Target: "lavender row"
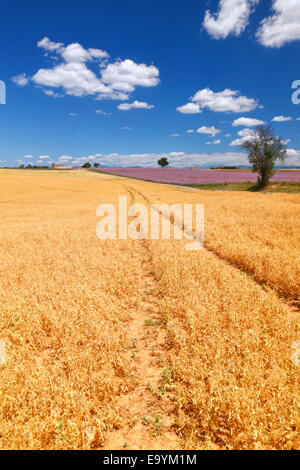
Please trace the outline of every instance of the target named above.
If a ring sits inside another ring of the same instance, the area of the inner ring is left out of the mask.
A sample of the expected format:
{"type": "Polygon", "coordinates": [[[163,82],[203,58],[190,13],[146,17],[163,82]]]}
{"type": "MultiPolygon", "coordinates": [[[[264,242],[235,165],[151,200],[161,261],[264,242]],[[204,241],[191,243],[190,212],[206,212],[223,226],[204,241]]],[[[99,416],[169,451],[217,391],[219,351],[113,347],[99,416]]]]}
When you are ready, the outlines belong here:
{"type": "MultiPolygon", "coordinates": [[[[213,170],[191,169],[155,168],[101,168],[101,171],[103,171],[114,174],[158,182],[181,184],[215,184],[241,182],[255,182],[257,179],[257,175],[248,170],[236,171],[223,171],[213,170]]],[[[284,171],[279,169],[270,181],[276,182],[300,182],[300,171],[294,170],[284,171]]]]}

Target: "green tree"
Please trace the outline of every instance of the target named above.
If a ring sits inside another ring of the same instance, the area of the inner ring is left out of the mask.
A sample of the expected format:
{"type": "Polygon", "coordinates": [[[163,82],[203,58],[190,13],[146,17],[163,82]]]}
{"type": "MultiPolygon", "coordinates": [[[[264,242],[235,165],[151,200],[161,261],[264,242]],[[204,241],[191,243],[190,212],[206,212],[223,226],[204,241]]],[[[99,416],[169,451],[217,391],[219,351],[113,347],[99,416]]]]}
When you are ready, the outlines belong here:
{"type": "Polygon", "coordinates": [[[168,166],[169,164],[169,163],[166,157],[163,157],[157,161],[158,165],[162,167],[162,168],[168,166]]]}
{"type": "Polygon", "coordinates": [[[99,168],[100,166],[100,164],[96,162],[94,164],[94,168],[99,168]]]}
{"type": "Polygon", "coordinates": [[[252,166],[252,171],[258,173],[258,185],[261,190],[268,185],[270,179],[275,173],[274,166],[277,160],[284,162],[285,160],[286,149],[282,139],[275,136],[272,127],[270,126],[259,126],[256,130],[255,134],[250,139],[245,141],[240,147],[248,152],[248,159],[252,166]]]}
{"type": "Polygon", "coordinates": [[[83,164],[82,167],[83,168],[91,168],[91,164],[88,162],[87,162],[83,164]]]}

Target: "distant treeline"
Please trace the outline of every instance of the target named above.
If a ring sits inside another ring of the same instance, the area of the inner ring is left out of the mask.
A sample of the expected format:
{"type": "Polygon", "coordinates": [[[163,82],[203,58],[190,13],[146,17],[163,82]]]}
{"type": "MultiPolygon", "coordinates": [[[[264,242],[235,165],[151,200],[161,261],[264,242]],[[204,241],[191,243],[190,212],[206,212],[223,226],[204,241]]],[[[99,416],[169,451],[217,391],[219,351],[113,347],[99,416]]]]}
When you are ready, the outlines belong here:
{"type": "Polygon", "coordinates": [[[216,170],[235,170],[238,168],[235,166],[220,166],[218,167],[211,167],[211,169],[216,170]]]}
{"type": "Polygon", "coordinates": [[[25,167],[25,165],[21,165],[17,167],[12,167],[4,166],[0,167],[2,169],[50,169],[49,166],[44,166],[30,165],[30,164],[25,167]]]}
{"type": "Polygon", "coordinates": [[[16,168],[21,169],[49,169],[49,166],[45,166],[33,165],[29,164],[26,166],[23,164],[16,168]]]}

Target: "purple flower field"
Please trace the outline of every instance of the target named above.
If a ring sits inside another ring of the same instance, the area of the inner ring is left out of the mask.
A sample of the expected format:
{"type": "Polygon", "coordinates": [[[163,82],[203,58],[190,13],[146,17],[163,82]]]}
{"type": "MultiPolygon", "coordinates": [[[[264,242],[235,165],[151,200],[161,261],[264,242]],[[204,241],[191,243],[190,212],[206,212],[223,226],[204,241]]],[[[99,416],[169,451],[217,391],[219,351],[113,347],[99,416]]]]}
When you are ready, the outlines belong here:
{"type": "MultiPolygon", "coordinates": [[[[191,169],[159,168],[101,168],[102,171],[113,174],[158,182],[184,184],[213,184],[241,182],[256,182],[257,178],[257,174],[252,173],[250,170],[236,170],[230,171],[198,169],[191,169]]],[[[300,170],[278,170],[271,181],[276,182],[300,182],[300,170]]]]}

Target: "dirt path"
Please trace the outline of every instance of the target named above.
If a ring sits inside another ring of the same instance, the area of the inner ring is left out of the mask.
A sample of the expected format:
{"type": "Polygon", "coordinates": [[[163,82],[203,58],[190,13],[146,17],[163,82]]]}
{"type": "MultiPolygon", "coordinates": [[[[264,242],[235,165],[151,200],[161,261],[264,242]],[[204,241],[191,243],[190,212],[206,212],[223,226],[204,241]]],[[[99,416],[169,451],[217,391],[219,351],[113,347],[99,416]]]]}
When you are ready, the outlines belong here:
{"type": "MultiPolygon", "coordinates": [[[[166,343],[166,333],[159,315],[159,306],[158,287],[152,272],[152,268],[150,256],[147,246],[147,241],[141,240],[136,240],[133,261],[135,268],[136,297],[132,298],[129,308],[131,319],[128,326],[128,348],[126,355],[132,366],[133,379],[136,383],[135,388],[127,394],[120,396],[115,405],[124,419],[124,424],[117,430],[110,433],[103,447],[105,449],[136,449],[145,450],[149,449],[164,450],[181,449],[182,445],[179,438],[172,429],[177,416],[173,413],[172,398],[172,374],[168,366],[166,343]]],[[[130,192],[133,201],[136,197],[130,192]]]]}

